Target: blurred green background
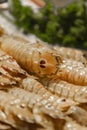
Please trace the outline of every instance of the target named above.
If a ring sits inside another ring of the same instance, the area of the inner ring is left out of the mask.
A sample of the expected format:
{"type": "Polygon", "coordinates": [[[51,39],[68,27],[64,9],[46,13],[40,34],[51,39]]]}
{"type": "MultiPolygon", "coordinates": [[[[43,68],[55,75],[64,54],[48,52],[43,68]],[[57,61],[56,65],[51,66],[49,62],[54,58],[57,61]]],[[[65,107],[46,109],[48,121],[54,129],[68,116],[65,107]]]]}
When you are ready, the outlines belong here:
{"type": "Polygon", "coordinates": [[[44,41],[49,43],[50,44],[59,44],[60,46],[73,47],[87,50],[87,1],[85,0],[83,0],[75,1],[70,4],[66,6],[55,8],[54,3],[49,0],[45,0],[47,4],[46,5],[44,8],[39,9],[39,12],[35,13],[30,7],[26,7],[22,6],[20,1],[18,0],[13,0],[13,7],[11,11],[11,12],[15,19],[15,23],[19,28],[23,28],[25,33],[32,33],[34,34],[44,41]]]}

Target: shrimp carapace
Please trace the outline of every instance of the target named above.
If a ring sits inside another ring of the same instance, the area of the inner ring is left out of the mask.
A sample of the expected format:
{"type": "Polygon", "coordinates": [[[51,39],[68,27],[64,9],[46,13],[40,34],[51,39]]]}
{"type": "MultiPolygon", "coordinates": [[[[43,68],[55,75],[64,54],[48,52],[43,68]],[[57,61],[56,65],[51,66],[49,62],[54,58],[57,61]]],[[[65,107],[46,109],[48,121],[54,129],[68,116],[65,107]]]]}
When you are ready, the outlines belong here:
{"type": "Polygon", "coordinates": [[[75,61],[68,59],[64,59],[63,62],[59,67],[59,69],[57,73],[57,77],[60,79],[68,82],[71,83],[78,85],[86,86],[87,84],[87,67],[83,64],[85,63],[75,61]]]}
{"type": "Polygon", "coordinates": [[[5,34],[3,34],[0,38],[0,43],[1,49],[8,53],[9,55],[13,56],[13,57],[22,67],[22,68],[26,69],[29,73],[35,75],[39,77],[44,77],[52,79],[60,79],[68,82],[73,84],[80,85],[87,85],[87,68],[84,63],[80,62],[70,59],[63,59],[65,58],[60,55],[62,54],[57,54],[56,51],[49,46],[49,48],[47,44],[43,45],[40,43],[32,43],[28,42],[25,40],[20,40],[20,37],[19,39],[14,36],[5,34]]]}
{"type": "Polygon", "coordinates": [[[62,56],[67,59],[70,59],[82,62],[86,62],[86,58],[85,53],[80,50],[73,48],[69,48],[57,46],[52,47],[54,48],[54,51],[55,49],[58,54],[60,53],[61,55],[62,56]]]}
{"type": "Polygon", "coordinates": [[[22,79],[26,78],[28,74],[27,73],[27,72],[22,69],[12,57],[8,55],[4,52],[1,50],[0,51],[0,91],[1,89],[4,90],[9,90],[7,89],[11,88],[15,86],[19,86],[19,84],[20,84],[22,79]]]}
{"type": "Polygon", "coordinates": [[[65,81],[59,80],[60,81],[56,80],[58,81],[54,80],[50,79],[51,80],[45,79],[47,78],[43,79],[44,78],[40,79],[40,81],[46,88],[47,89],[53,93],[54,94],[58,95],[59,97],[63,97],[71,99],[79,103],[87,103],[87,86],[83,86],[77,85],[72,84],[65,81]]]}
{"type": "Polygon", "coordinates": [[[59,65],[62,61],[62,59],[60,55],[56,54],[56,52],[50,48],[49,48],[46,46],[38,46],[37,43],[35,44],[32,43],[32,44],[28,42],[27,44],[26,40],[24,43],[24,41],[18,40],[18,38],[10,36],[11,35],[2,35],[4,36],[0,37],[1,48],[6,52],[12,56],[13,56],[20,65],[29,72],[33,74],[36,74],[37,76],[44,77],[44,76],[48,77],[52,76],[51,77],[55,75],[58,70],[58,67],[59,65]]]}

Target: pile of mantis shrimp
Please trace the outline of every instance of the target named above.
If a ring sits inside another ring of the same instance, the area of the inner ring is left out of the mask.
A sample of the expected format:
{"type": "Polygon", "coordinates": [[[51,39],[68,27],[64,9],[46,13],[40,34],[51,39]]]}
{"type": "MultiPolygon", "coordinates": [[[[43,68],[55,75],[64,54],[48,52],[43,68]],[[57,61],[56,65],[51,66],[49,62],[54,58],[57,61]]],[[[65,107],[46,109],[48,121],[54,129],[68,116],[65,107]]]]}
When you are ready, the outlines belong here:
{"type": "Polygon", "coordinates": [[[87,130],[87,60],[84,53],[82,51],[74,49],[61,47],[57,46],[51,46],[47,44],[40,41],[34,42],[36,43],[31,43],[25,36],[11,35],[7,34],[1,27],[0,30],[0,130],[87,130]]]}

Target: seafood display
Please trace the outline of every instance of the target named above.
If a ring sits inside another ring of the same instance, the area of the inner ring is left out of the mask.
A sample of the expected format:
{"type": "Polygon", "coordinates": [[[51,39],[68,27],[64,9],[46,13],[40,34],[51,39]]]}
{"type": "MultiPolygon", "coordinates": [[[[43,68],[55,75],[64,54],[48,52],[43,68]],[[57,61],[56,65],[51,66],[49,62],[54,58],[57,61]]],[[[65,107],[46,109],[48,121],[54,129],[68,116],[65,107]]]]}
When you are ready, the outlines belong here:
{"type": "Polygon", "coordinates": [[[54,78],[63,80],[77,85],[87,85],[87,78],[86,74],[87,72],[87,68],[85,64],[86,63],[82,61],[82,62],[75,61],[71,59],[65,59],[60,53],[58,54],[55,50],[50,47],[46,46],[48,45],[43,45],[39,43],[35,43],[35,44],[28,42],[26,40],[18,38],[18,37],[13,36],[5,34],[1,34],[3,35],[0,38],[0,45],[2,50],[3,50],[10,55],[13,56],[16,61],[25,69],[31,74],[35,75],[39,77],[46,77],[52,79],[54,78]]]}
{"type": "Polygon", "coordinates": [[[29,42],[25,37],[13,35],[9,35],[5,33],[3,29],[0,28],[0,130],[87,130],[87,72],[86,60],[84,57],[82,52],[77,50],[70,49],[70,50],[66,49],[65,54],[56,48],[56,46],[52,47],[47,44],[40,41],[33,43],[29,42]],[[74,51],[74,55],[69,55],[74,51]]]}
{"type": "Polygon", "coordinates": [[[9,93],[10,94],[19,99],[23,101],[23,102],[27,105],[23,107],[28,107],[30,110],[31,108],[34,115],[35,121],[44,127],[52,129],[54,129],[53,126],[54,128],[54,124],[55,124],[57,129],[60,127],[62,128],[64,126],[61,126],[58,124],[56,124],[58,122],[55,122],[56,119],[56,121],[58,120],[62,123],[66,122],[65,121],[65,118],[61,112],[59,111],[54,111],[54,108],[51,106],[50,105],[48,109],[47,106],[48,108],[47,104],[44,104],[47,100],[40,96],[36,94],[29,92],[26,91],[22,89],[18,88],[14,88],[10,90],[9,93]],[[54,121],[53,120],[52,118],[54,118],[54,121]]]}
{"type": "Polygon", "coordinates": [[[1,119],[2,122],[8,124],[6,125],[11,125],[12,128],[22,129],[23,125],[22,122],[26,123],[26,129],[29,129],[29,124],[33,124],[32,123],[39,127],[39,125],[42,127],[47,127],[44,129],[55,129],[54,127],[54,123],[55,125],[58,129],[62,127],[62,125],[55,123],[54,122],[58,120],[59,121],[62,123],[65,122],[65,118],[63,116],[62,111],[68,110],[70,106],[77,104],[74,101],[66,99],[66,102],[64,102],[62,96],[61,98],[50,93],[41,83],[36,80],[37,78],[28,74],[27,72],[20,68],[20,67],[17,63],[13,58],[2,51],[0,51],[0,68],[1,72],[0,81],[1,81],[0,88],[1,97],[0,95],[1,119]],[[17,118],[17,124],[15,121],[15,118],[17,118]],[[11,116],[9,120],[9,115],[11,116]],[[28,111],[29,108],[29,113],[27,113],[28,111]],[[4,110],[4,114],[3,112],[2,110],[4,110]],[[11,111],[12,115],[10,113],[11,111]],[[16,127],[15,124],[15,122],[16,123],[16,127]],[[19,113],[17,112],[20,111],[19,113]],[[26,113],[23,112],[25,112],[26,110],[26,113]],[[5,114],[8,113],[7,115],[5,114]],[[22,126],[19,125],[21,125],[22,123],[22,126]],[[56,108],[56,112],[55,110],[56,108]],[[32,113],[31,111],[32,109],[32,113]],[[5,118],[6,116],[6,120],[5,118]]]}

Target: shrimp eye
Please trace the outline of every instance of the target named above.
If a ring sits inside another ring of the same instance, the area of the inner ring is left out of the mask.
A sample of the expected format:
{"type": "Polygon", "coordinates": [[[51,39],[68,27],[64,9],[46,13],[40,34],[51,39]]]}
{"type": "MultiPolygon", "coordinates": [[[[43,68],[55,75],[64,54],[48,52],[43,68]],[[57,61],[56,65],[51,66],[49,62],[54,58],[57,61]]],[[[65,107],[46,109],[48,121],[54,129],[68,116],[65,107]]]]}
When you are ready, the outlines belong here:
{"type": "Polygon", "coordinates": [[[65,102],[66,100],[67,99],[62,99],[62,102],[65,102]]]}
{"type": "Polygon", "coordinates": [[[40,66],[41,68],[45,68],[46,61],[44,60],[40,60],[40,66]]]}
{"type": "Polygon", "coordinates": [[[40,63],[41,64],[45,64],[46,63],[45,60],[41,60],[40,63]]]}
{"type": "Polygon", "coordinates": [[[85,58],[87,58],[87,54],[84,53],[83,56],[85,58]]]}

